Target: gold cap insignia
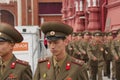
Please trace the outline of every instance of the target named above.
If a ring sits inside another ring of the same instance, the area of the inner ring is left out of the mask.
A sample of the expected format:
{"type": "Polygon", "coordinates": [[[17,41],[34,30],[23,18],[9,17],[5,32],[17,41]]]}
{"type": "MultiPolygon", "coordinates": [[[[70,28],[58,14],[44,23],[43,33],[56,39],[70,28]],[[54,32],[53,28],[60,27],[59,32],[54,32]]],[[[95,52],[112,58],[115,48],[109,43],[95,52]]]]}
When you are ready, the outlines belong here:
{"type": "Polygon", "coordinates": [[[55,35],[55,31],[51,31],[50,34],[50,35],[54,36],[52,35],[55,35]]]}

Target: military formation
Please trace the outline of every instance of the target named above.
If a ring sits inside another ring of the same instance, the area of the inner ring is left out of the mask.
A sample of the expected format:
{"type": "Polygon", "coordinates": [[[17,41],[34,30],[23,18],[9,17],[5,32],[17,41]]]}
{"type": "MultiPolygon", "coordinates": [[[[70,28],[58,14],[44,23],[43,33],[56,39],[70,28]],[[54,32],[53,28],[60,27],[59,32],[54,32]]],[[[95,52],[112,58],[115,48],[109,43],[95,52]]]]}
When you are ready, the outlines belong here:
{"type": "Polygon", "coordinates": [[[98,30],[94,31],[91,32],[86,30],[82,32],[73,32],[73,31],[72,27],[68,25],[61,22],[46,22],[41,25],[41,29],[44,34],[45,34],[47,41],[48,45],[47,45],[50,50],[52,54],[52,56],[39,59],[35,73],[36,74],[32,74],[32,72],[29,63],[18,59],[12,54],[14,45],[23,41],[23,37],[22,36],[14,27],[9,25],[9,24],[4,23],[0,23],[0,80],[103,80],[103,76],[104,76],[112,80],[120,80],[120,30],[113,31],[107,32],[102,32],[98,30]]]}
{"type": "Polygon", "coordinates": [[[120,80],[120,70],[119,72],[120,66],[120,30],[117,30],[108,32],[94,31],[91,32],[86,30],[87,31],[72,33],[71,35],[71,39],[72,39],[67,46],[66,51],[67,49],[68,54],[80,60],[82,60],[87,64],[87,68],[89,73],[89,79],[92,80],[103,80],[103,76],[106,77],[108,77],[108,79],[115,80],[120,80]],[[80,39],[78,38],[79,36],[80,38],[80,39]]]}

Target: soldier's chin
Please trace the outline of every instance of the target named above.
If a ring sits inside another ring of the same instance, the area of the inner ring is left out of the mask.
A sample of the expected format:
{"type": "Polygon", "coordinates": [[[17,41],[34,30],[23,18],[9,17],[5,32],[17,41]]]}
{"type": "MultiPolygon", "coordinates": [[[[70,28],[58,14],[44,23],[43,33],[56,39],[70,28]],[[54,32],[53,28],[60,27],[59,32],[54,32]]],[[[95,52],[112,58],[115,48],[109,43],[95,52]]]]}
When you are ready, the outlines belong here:
{"type": "Polygon", "coordinates": [[[53,56],[57,56],[58,54],[54,52],[52,52],[53,56]]]}

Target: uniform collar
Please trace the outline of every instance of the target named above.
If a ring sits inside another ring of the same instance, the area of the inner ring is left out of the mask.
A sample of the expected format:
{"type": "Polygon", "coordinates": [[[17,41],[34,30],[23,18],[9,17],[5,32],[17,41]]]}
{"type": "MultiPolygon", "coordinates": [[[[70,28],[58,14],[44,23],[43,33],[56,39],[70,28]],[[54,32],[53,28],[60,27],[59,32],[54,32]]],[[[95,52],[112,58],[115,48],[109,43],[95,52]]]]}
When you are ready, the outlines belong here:
{"type": "Polygon", "coordinates": [[[3,63],[6,67],[12,59],[13,58],[13,54],[12,57],[11,56],[8,60],[3,63]]]}
{"type": "Polygon", "coordinates": [[[56,61],[55,57],[53,57],[53,61],[55,67],[57,63],[59,67],[61,67],[67,56],[67,53],[65,53],[65,56],[62,60],[58,61],[60,62],[56,61]]]}

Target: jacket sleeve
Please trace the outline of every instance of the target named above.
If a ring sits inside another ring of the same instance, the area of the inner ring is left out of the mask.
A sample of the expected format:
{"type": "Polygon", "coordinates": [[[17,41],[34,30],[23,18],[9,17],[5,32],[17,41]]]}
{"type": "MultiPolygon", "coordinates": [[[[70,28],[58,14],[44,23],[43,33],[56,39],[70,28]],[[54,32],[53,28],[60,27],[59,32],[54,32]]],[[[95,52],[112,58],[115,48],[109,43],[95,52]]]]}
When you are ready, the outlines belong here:
{"type": "Polygon", "coordinates": [[[27,66],[26,67],[22,73],[21,75],[21,79],[19,80],[32,80],[32,72],[30,66],[29,65],[27,66]]]}
{"type": "Polygon", "coordinates": [[[89,80],[87,70],[86,68],[86,64],[82,65],[80,72],[79,70],[79,75],[78,80],[89,80]]]}

